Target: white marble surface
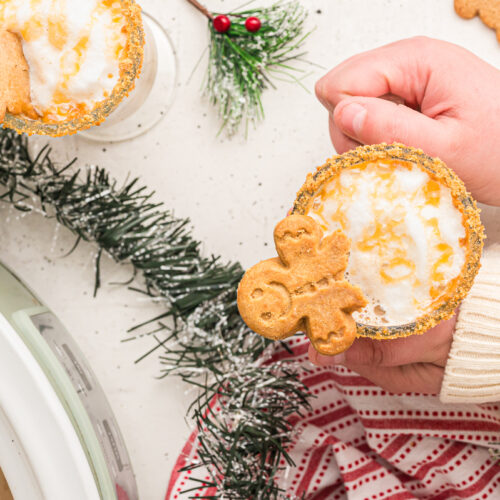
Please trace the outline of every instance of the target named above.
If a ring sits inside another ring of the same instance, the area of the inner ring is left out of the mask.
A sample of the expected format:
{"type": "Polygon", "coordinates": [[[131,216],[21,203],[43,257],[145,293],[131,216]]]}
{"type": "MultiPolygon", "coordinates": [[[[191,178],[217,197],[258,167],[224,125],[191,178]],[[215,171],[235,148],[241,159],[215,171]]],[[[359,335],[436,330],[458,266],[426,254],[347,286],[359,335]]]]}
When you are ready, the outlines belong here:
{"type": "MultiPolygon", "coordinates": [[[[196,236],[203,241],[205,251],[247,264],[272,255],[271,238],[273,225],[287,210],[307,173],[333,153],[326,126],[326,115],[312,93],[313,83],[325,70],[311,68],[312,74],[306,82],[311,94],[296,86],[280,83],[277,90],[269,90],[264,97],[266,120],[245,140],[239,137],[230,140],[216,137],[218,123],[210,106],[199,94],[204,65],[189,78],[207,43],[205,20],[184,0],[142,0],[143,7],[159,19],[171,36],[178,51],[179,71],[176,98],[165,120],[147,134],[127,143],[103,145],[89,142],[77,136],[51,141],[55,156],[62,161],[77,155],[81,164],[99,163],[121,180],[129,173],[140,175],[145,183],[156,190],[158,198],[180,215],[192,218],[196,236]]],[[[176,379],[155,380],[161,367],[154,355],[139,364],[133,362],[154,344],[147,338],[124,343],[127,328],[161,310],[136,294],[108,283],[127,274],[126,270],[106,261],[103,273],[104,285],[96,299],[92,298],[94,247],[82,244],[70,257],[61,257],[71,247],[73,240],[65,230],[58,230],[54,222],[34,214],[23,217],[0,205],[0,258],[18,273],[60,317],[78,341],[94,368],[111,402],[126,439],[138,480],[141,500],[158,500],[163,497],[174,461],[189,433],[184,411],[193,395],[176,379]]],[[[406,37],[423,34],[462,44],[496,66],[500,66],[500,49],[493,33],[478,20],[465,21],[454,15],[453,0],[302,0],[310,10],[309,26],[317,28],[307,41],[308,59],[327,69],[355,53],[406,37]]],[[[206,0],[212,9],[229,10],[241,4],[241,0],[206,0]]]]}

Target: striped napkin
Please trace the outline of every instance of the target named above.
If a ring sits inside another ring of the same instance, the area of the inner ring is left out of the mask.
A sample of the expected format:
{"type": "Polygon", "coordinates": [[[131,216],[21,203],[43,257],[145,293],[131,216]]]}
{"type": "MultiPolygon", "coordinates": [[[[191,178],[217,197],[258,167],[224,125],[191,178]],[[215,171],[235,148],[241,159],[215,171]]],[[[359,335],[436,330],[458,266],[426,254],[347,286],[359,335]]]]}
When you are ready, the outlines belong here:
{"type": "MultiPolygon", "coordinates": [[[[410,393],[399,395],[390,394],[344,367],[314,367],[307,360],[308,341],[301,336],[288,341],[295,360],[308,365],[302,380],[314,395],[311,412],[300,417],[293,418],[292,422],[297,431],[294,442],[288,451],[296,465],[282,471],[278,481],[290,499],[303,498],[307,500],[395,500],[418,499],[446,500],[451,499],[500,499],[500,467],[490,455],[488,444],[500,440],[500,404],[443,405],[438,397],[410,393]]],[[[170,480],[166,500],[216,495],[214,489],[202,488],[185,496],[180,491],[193,487],[188,473],[178,473],[179,469],[196,457],[196,431],[190,437],[178,459],[170,480]]],[[[291,357],[289,353],[278,346],[270,362],[291,357]]]]}

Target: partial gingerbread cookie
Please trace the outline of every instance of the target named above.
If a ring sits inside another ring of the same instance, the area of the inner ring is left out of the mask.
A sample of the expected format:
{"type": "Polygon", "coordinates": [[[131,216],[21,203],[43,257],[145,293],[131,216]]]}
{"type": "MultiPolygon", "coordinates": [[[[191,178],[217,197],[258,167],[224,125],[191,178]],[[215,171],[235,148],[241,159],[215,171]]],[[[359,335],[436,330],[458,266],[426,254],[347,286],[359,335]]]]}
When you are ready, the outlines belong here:
{"type": "Polygon", "coordinates": [[[497,39],[500,43],[500,1],[496,0],[454,0],[455,10],[459,16],[465,19],[470,19],[478,15],[483,22],[489,27],[496,30],[497,39]]]}
{"type": "Polygon", "coordinates": [[[238,288],[238,308],[245,323],[256,332],[273,340],[280,340],[288,337],[299,331],[304,330],[317,351],[326,355],[334,355],[344,351],[352,344],[356,336],[356,324],[351,315],[365,306],[366,301],[360,289],[343,280],[348,261],[349,240],[340,230],[322,239],[321,228],[311,217],[300,215],[291,215],[278,223],[273,234],[279,257],[260,262],[246,272],[238,288]]]}
{"type": "Polygon", "coordinates": [[[13,500],[13,498],[10,490],[4,475],[3,474],[2,470],[0,468],[0,500],[13,500]]]}
{"type": "Polygon", "coordinates": [[[29,68],[23,53],[21,41],[17,35],[5,30],[0,30],[0,124],[4,119],[7,111],[13,114],[18,114],[23,113],[32,118],[37,118],[38,116],[31,104],[30,91],[29,68]]]}

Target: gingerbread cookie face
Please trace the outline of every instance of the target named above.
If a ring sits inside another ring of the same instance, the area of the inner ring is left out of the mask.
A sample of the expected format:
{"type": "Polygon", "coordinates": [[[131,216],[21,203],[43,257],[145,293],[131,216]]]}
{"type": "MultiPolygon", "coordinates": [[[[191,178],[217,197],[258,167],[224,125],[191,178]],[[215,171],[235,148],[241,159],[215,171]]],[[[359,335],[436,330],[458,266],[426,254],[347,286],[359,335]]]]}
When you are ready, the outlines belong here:
{"type": "Polygon", "coordinates": [[[356,325],[351,314],[365,306],[366,302],[361,290],[345,281],[343,277],[348,262],[349,240],[340,230],[322,239],[319,225],[309,216],[291,215],[277,224],[274,234],[275,244],[279,257],[261,262],[246,272],[238,288],[238,305],[241,316],[248,326],[258,333],[273,340],[282,340],[301,330],[305,331],[316,350],[323,354],[334,355],[346,350],[354,341],[356,334],[356,325]]]}
{"type": "Polygon", "coordinates": [[[496,0],[454,0],[455,10],[459,16],[465,19],[470,19],[478,15],[485,25],[495,30],[496,31],[497,39],[500,43],[500,3],[496,0]]]}

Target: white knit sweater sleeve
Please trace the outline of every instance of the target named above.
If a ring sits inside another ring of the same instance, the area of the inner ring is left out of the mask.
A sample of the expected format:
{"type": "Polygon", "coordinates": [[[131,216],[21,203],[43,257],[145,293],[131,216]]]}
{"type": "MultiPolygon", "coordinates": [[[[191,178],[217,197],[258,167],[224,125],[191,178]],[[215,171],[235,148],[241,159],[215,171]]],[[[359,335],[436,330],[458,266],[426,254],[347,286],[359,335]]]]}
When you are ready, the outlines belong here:
{"type": "Polygon", "coordinates": [[[496,243],[484,249],[482,260],[482,266],[468,295],[461,305],[451,349],[445,369],[445,373],[440,395],[441,401],[447,403],[479,403],[500,401],[500,244],[496,243]]]}

